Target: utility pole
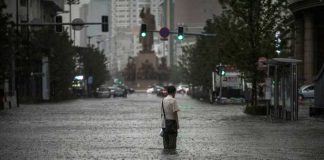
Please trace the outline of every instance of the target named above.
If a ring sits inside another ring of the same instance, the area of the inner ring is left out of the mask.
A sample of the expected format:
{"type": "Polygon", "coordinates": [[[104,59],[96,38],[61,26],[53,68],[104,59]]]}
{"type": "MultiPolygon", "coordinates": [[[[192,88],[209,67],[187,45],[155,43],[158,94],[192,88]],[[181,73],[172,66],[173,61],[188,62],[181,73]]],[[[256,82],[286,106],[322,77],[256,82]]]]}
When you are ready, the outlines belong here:
{"type": "Polygon", "coordinates": [[[221,72],[219,70],[220,70],[219,66],[220,68],[222,66],[221,62],[218,66],[219,69],[217,70],[219,71],[217,72],[221,74],[217,74],[220,76],[219,81],[219,86],[220,84],[219,91],[219,95],[217,99],[218,99],[218,103],[222,103],[222,80],[223,82],[222,78],[223,76],[221,72]]]}
{"type": "MultiPolygon", "coordinates": [[[[69,17],[69,21],[71,24],[72,18],[72,6],[71,8],[72,1],[70,0],[68,0],[69,8],[69,14],[70,12],[69,17]]],[[[72,39],[72,26],[69,26],[70,39],[72,39]]]]}
{"type": "Polygon", "coordinates": [[[90,47],[90,42],[92,37],[90,36],[86,37],[88,38],[88,47],[90,47]]]}
{"type": "Polygon", "coordinates": [[[16,98],[17,94],[16,96],[16,88],[17,90],[16,85],[16,52],[18,52],[19,48],[18,36],[19,32],[19,24],[18,26],[19,20],[19,0],[16,0],[16,45],[15,49],[12,54],[12,82],[11,97],[15,100],[13,101],[17,101],[16,104],[17,102],[17,107],[19,107],[18,102],[16,98]]]}
{"type": "MultiPolygon", "coordinates": [[[[72,23],[72,4],[79,4],[80,3],[79,0],[67,0],[67,4],[69,5],[69,13],[70,11],[69,18],[69,23],[72,23]]],[[[69,26],[70,39],[72,40],[72,26],[69,26]]],[[[75,37],[74,37],[73,41],[75,41],[75,37]]],[[[75,31],[74,34],[75,35],[75,31]]],[[[74,44],[74,42],[72,43],[74,44]]]]}
{"type": "Polygon", "coordinates": [[[100,42],[102,41],[97,41],[97,47],[100,52],[100,42]]]}

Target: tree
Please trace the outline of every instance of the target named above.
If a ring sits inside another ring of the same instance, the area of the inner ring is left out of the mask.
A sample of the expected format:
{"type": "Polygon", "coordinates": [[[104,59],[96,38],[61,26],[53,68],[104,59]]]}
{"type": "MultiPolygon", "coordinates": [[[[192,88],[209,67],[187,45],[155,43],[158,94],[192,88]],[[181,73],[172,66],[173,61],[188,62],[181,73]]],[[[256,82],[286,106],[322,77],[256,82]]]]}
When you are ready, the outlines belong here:
{"type": "Polygon", "coordinates": [[[264,73],[257,70],[257,62],[259,57],[267,57],[268,59],[279,55],[275,54],[280,50],[282,56],[285,54],[282,49],[288,40],[286,34],[289,27],[284,23],[291,15],[288,9],[288,4],[286,0],[277,1],[269,0],[225,0],[223,1],[225,9],[224,14],[219,19],[220,24],[228,24],[219,26],[218,32],[223,43],[224,48],[223,52],[226,53],[226,61],[235,64],[252,82],[252,104],[257,106],[257,83],[263,80],[264,73]],[[276,37],[279,32],[280,36],[276,37]],[[279,37],[281,41],[277,41],[279,37]]]}
{"type": "MultiPolygon", "coordinates": [[[[194,86],[199,86],[203,88],[206,94],[208,91],[212,86],[211,72],[215,70],[216,65],[220,63],[222,58],[219,50],[219,46],[214,44],[217,44],[218,38],[216,37],[204,37],[202,36],[197,38],[196,44],[189,46],[183,48],[184,55],[180,56],[179,67],[182,72],[184,77],[188,82],[194,86]]],[[[215,21],[216,17],[207,21],[204,28],[205,32],[210,33],[216,33],[216,25],[215,21]]]]}
{"type": "Polygon", "coordinates": [[[98,49],[91,47],[87,48],[83,48],[79,47],[77,50],[79,54],[80,58],[80,62],[83,63],[83,71],[82,71],[85,77],[87,78],[91,76],[93,77],[93,82],[92,87],[96,88],[97,87],[100,85],[104,84],[106,81],[110,79],[110,75],[108,70],[107,69],[107,59],[103,51],[99,51],[98,49]]]}
{"type": "Polygon", "coordinates": [[[285,23],[291,14],[288,9],[286,0],[279,1],[267,0],[222,0],[223,8],[224,9],[222,15],[207,21],[204,31],[208,33],[215,33],[217,37],[199,37],[195,45],[184,49],[185,54],[182,56],[180,65],[182,69],[187,70],[186,73],[192,83],[196,85],[202,85],[208,87],[211,85],[210,73],[218,63],[235,65],[247,77],[244,77],[251,80],[253,85],[253,105],[257,105],[257,96],[256,92],[257,84],[261,81],[264,76],[263,72],[258,71],[256,65],[259,57],[264,57],[271,58],[277,56],[276,52],[281,51],[281,56],[285,55],[283,47],[286,46],[287,39],[287,35],[289,28],[285,23]]]}
{"type": "Polygon", "coordinates": [[[42,30],[36,31],[32,34],[30,42],[31,44],[30,48],[31,52],[29,59],[31,59],[33,65],[35,65],[34,70],[40,70],[41,65],[37,65],[37,63],[40,63],[42,57],[48,57],[49,59],[50,86],[51,93],[51,97],[56,100],[60,100],[68,98],[70,94],[69,88],[72,86],[72,82],[74,74],[75,62],[74,64],[73,57],[77,54],[66,32],[60,33],[55,33],[52,28],[43,28],[42,30]]]}

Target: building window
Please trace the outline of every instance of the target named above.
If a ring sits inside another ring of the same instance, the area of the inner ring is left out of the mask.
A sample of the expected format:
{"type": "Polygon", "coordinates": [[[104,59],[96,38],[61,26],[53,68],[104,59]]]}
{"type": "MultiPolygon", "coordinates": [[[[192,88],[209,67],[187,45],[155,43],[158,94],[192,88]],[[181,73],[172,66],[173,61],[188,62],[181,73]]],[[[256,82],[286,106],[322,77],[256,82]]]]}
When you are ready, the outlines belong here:
{"type": "Polygon", "coordinates": [[[27,5],[27,0],[20,0],[20,6],[26,7],[27,5]]]}

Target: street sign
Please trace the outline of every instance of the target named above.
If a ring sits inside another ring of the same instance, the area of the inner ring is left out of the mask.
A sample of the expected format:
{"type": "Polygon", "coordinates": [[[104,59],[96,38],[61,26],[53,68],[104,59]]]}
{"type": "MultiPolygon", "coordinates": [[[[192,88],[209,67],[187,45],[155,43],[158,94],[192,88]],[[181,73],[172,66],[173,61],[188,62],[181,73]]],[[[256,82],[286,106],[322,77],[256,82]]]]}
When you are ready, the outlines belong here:
{"type": "Polygon", "coordinates": [[[82,19],[81,18],[77,18],[73,20],[72,23],[72,28],[75,30],[80,30],[84,27],[84,23],[82,19]]]}
{"type": "Polygon", "coordinates": [[[166,27],[164,27],[160,29],[159,33],[161,37],[165,38],[169,36],[170,32],[170,30],[166,27]]]}

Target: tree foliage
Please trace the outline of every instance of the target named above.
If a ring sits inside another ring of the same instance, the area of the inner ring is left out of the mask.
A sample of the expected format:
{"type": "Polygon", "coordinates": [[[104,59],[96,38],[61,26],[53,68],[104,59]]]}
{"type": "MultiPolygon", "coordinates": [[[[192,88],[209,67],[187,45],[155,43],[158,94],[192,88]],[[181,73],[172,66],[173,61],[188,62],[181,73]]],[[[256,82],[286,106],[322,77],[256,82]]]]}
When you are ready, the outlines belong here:
{"type": "Polygon", "coordinates": [[[258,82],[262,81],[263,73],[257,70],[257,66],[256,65],[259,57],[271,58],[276,56],[279,51],[282,57],[285,53],[283,47],[286,46],[287,39],[287,35],[289,27],[284,23],[289,18],[290,13],[287,7],[287,1],[285,0],[280,1],[268,0],[222,0],[223,8],[223,13],[219,16],[214,16],[212,20],[207,20],[204,31],[208,33],[215,33],[216,37],[199,37],[195,45],[183,49],[185,53],[181,58],[180,66],[185,72],[190,81],[194,85],[198,85],[207,87],[211,87],[211,72],[215,67],[219,63],[234,65],[246,76],[246,78],[251,80],[253,84],[253,94],[255,104],[256,102],[256,86],[258,82]]]}
{"type": "Polygon", "coordinates": [[[77,49],[80,57],[80,61],[83,65],[83,71],[84,75],[86,78],[92,76],[93,78],[93,87],[98,87],[98,86],[103,84],[108,80],[110,79],[110,74],[107,68],[107,59],[103,51],[100,51],[96,48],[91,47],[89,48],[79,48],[77,49]]]}
{"type": "Polygon", "coordinates": [[[69,93],[69,89],[72,85],[72,82],[74,74],[75,64],[73,58],[76,52],[72,45],[72,42],[70,41],[66,32],[60,33],[55,33],[52,28],[45,28],[34,32],[31,37],[31,44],[30,49],[32,54],[29,54],[29,59],[36,61],[40,61],[42,57],[49,57],[50,84],[51,96],[55,99],[64,99],[68,97],[69,93]]]}

